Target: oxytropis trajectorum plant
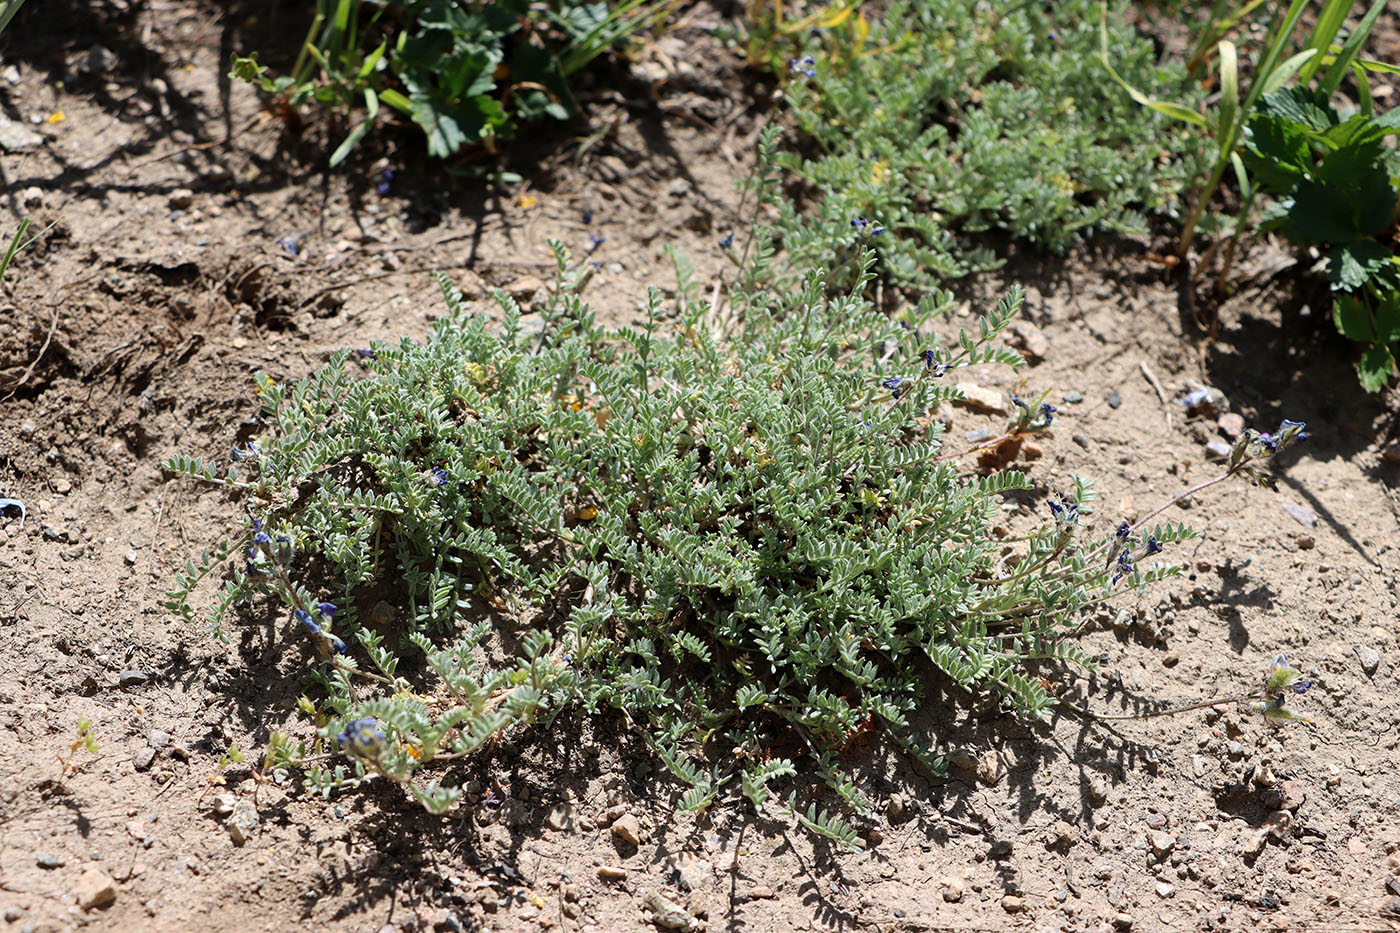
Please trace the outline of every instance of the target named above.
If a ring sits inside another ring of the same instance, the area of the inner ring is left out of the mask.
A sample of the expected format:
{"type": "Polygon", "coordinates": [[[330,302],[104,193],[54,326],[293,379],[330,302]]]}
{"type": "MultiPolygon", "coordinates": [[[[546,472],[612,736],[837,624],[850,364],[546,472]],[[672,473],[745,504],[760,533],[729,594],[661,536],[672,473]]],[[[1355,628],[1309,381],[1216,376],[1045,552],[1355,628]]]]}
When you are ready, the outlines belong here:
{"type": "MultiPolygon", "coordinates": [[[[584,278],[559,248],[559,288],[531,326],[504,294],[500,324],[470,313],[451,283],[442,282],[449,311],[426,340],[338,353],[322,371],[292,387],[258,375],[265,432],[224,476],[193,458],[173,458],[168,468],[234,489],[248,505],[247,533],[183,573],[169,606],[189,619],[198,581],[231,555],[226,582],[209,615],[216,627],[231,607],[277,612],[308,640],[320,692],[301,701],[309,722],[301,739],[273,736],[268,763],[307,767],[307,785],[326,793],[374,777],[401,783],[434,812],[458,803],[450,760],[476,754],[525,724],[548,724],[566,707],[619,710],[687,788],[678,805],[702,810],[735,786],[760,810],[780,811],[822,836],[859,845],[855,825],[794,790],[781,803],[770,786],[806,766],[858,816],[872,805],[841,757],[856,736],[872,730],[935,772],[943,770],[937,740],[914,721],[932,667],[964,691],[994,695],[1023,716],[1045,716],[1057,702],[1028,670],[1031,663],[1088,663],[1074,642],[1080,611],[1173,573],[1147,559],[1192,533],[1181,524],[1135,525],[1089,540],[1080,519],[1092,497],[1086,480],[1052,503],[1053,520],[1012,542],[993,533],[1009,494],[1028,495],[1033,485],[1021,472],[969,476],[945,450],[937,407],[960,396],[950,374],[976,364],[1020,365],[997,341],[1023,299],[1018,289],[953,342],[940,341],[930,326],[953,302],[939,295],[891,319],[868,301],[876,242],[853,231],[854,284],[834,295],[822,268],[790,288],[774,288],[772,235],[760,229],[724,312],[701,299],[683,261],[673,304],[653,290],[643,326],[602,330],[578,294],[584,278]]],[[[1300,437],[1298,425],[1271,436],[1246,434],[1225,472],[1267,482],[1271,457],[1300,437]]],[[[1043,397],[1018,402],[1003,439],[1046,429],[1056,414],[1043,397]]]]}

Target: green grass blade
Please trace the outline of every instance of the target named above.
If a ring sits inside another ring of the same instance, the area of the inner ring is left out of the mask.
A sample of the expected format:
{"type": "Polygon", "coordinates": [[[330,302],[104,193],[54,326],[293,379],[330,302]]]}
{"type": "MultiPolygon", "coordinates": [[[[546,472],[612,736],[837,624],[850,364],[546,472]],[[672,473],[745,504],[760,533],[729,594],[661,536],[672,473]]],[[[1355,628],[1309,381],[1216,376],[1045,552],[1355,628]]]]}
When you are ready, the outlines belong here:
{"type": "MultiPolygon", "coordinates": [[[[1351,0],[1327,0],[1318,15],[1316,24],[1305,46],[1306,50],[1321,52],[1330,48],[1333,40],[1346,19],[1352,5],[1351,0]]],[[[1300,80],[1305,84],[1311,81],[1315,76],[1322,63],[1320,59],[1314,57],[1301,71],[1300,80]]]]}
{"type": "Polygon", "coordinates": [[[1329,95],[1336,91],[1372,30],[1380,14],[1387,4],[1387,0],[1374,0],[1374,2],[1344,45],[1323,76],[1320,87],[1329,95]]]}

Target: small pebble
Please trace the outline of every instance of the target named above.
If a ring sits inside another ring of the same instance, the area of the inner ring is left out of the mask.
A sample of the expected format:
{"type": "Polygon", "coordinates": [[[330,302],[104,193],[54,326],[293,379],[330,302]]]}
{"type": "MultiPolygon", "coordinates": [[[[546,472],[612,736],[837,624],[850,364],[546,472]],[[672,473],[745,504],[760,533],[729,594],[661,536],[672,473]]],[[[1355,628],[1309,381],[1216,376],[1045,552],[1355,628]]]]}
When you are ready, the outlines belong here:
{"type": "Polygon", "coordinates": [[[1380,661],[1380,655],[1377,650],[1368,646],[1360,645],[1352,648],[1359,660],[1363,671],[1368,677],[1372,676],[1377,672],[1380,661]]]}
{"type": "Polygon", "coordinates": [[[99,869],[90,868],[82,872],[75,886],[78,902],[83,909],[90,910],[105,907],[113,903],[117,896],[115,880],[99,869]]]}
{"type": "Polygon", "coordinates": [[[194,194],[190,189],[184,188],[180,188],[171,193],[168,200],[168,206],[173,210],[185,210],[191,207],[194,201],[194,194]]]}
{"type": "Polygon", "coordinates": [[[118,686],[125,687],[137,686],[145,682],[147,678],[143,672],[136,670],[123,670],[118,677],[118,686]]]}
{"type": "Polygon", "coordinates": [[[1121,407],[1122,403],[1122,398],[1119,392],[1115,389],[1111,389],[1107,394],[1106,399],[1107,403],[1111,409],[1117,409],[1121,407]]]}
{"type": "Polygon", "coordinates": [[[60,857],[48,854],[42,854],[35,859],[38,867],[48,870],[58,869],[65,865],[66,861],[60,857]]]}
{"type": "Polygon", "coordinates": [[[885,814],[891,823],[899,823],[911,816],[909,800],[907,796],[901,793],[895,793],[890,796],[885,814]]]}
{"type": "Polygon", "coordinates": [[[1305,505],[1299,504],[1291,504],[1282,506],[1283,511],[1302,525],[1310,530],[1315,529],[1318,520],[1317,515],[1313,509],[1305,505]]]}
{"type": "Polygon", "coordinates": [[[1233,440],[1243,432],[1245,425],[1243,417],[1237,413],[1224,413],[1217,420],[1217,427],[1226,438],[1233,440]]]}
{"type": "Polygon", "coordinates": [[[234,811],[237,801],[233,794],[223,793],[215,796],[213,800],[212,808],[215,813],[220,816],[228,816],[234,811]]]}
{"type": "Polygon", "coordinates": [[[1009,913],[1019,912],[1025,909],[1026,905],[1025,899],[1016,895],[1007,895],[1003,897],[1001,904],[1004,910],[1009,913]]]}
{"type": "Polygon", "coordinates": [[[944,900],[951,903],[955,903],[960,901],[964,895],[965,891],[965,885],[961,878],[954,876],[950,876],[943,879],[942,883],[944,888],[942,894],[944,900]]]}
{"type": "Polygon", "coordinates": [[[619,866],[603,865],[598,867],[597,871],[597,875],[600,880],[607,881],[620,881],[625,880],[628,876],[627,870],[619,866]]]}
{"type": "Polygon", "coordinates": [[[643,831],[639,821],[634,814],[625,814],[613,822],[611,826],[612,834],[626,843],[635,846],[641,845],[643,831]]]}
{"type": "Polygon", "coordinates": [[[1170,833],[1159,830],[1153,830],[1148,833],[1148,840],[1153,854],[1160,859],[1164,857],[1174,850],[1178,840],[1170,833]]]}
{"type": "Polygon", "coordinates": [[[149,735],[149,742],[150,746],[156,749],[161,749],[167,746],[172,742],[173,738],[170,734],[161,730],[152,730],[149,735]]]}
{"type": "Polygon", "coordinates": [[[259,819],[256,809],[247,802],[236,805],[228,822],[228,832],[235,845],[243,845],[256,834],[259,828],[259,819]]]}
{"type": "Polygon", "coordinates": [[[155,750],[149,747],[143,747],[134,751],[132,755],[132,761],[136,770],[143,772],[148,770],[152,765],[156,754],[155,750]]]}
{"type": "Polygon", "coordinates": [[[1083,402],[1084,398],[1082,393],[1075,391],[1067,391],[1062,394],[1062,401],[1067,404],[1077,404],[1083,402]]]}

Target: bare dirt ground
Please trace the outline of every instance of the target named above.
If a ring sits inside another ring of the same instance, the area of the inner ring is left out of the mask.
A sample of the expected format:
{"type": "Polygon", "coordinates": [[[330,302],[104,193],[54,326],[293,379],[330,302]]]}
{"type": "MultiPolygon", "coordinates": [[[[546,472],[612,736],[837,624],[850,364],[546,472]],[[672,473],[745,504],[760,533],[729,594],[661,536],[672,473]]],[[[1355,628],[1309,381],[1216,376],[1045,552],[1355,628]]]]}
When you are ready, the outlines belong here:
{"type": "MultiPolygon", "coordinates": [[[[433,818],[389,790],[309,798],[290,780],[232,767],[226,788],[210,782],[231,743],[253,753],[273,729],[295,728],[302,667],[266,620],[241,619],[227,647],[176,621],[161,603],[183,561],[234,528],[236,502],[163,473],[159,461],[179,452],[220,460],[254,428],[253,371],[290,379],[311,373],[334,349],[421,335],[441,307],[429,271],[448,271],[485,310],[488,285],[528,298],[550,278],[549,236],[600,265],[586,293],[605,320],[629,321],[648,284],[672,283],[665,247],[685,250],[705,283],[725,272],[715,240],[742,222],[735,182],[746,171],[771,88],[740,75],[742,62],[703,37],[716,14],[702,7],[643,60],[598,82],[587,126],[552,127],[521,142],[504,165],[527,178],[509,189],[448,175],[387,137],[334,173],[323,171],[326,131],[315,123],[300,137],[261,114],[255,94],[222,78],[231,49],[261,48],[291,25],[189,0],[137,7],[117,3],[32,5],[6,34],[0,81],[4,115],[32,137],[0,153],[9,217],[57,224],[6,276],[0,316],[0,496],[25,502],[0,514],[0,900],[5,929],[224,930],[643,930],[666,918],[658,893],[709,930],[962,930],[1393,929],[1400,921],[1400,810],[1397,612],[1399,466],[1381,455],[1396,434],[1395,397],[1362,394],[1321,300],[1292,257],[1265,243],[1243,257],[1211,343],[1148,254],[1162,243],[1106,242],[1063,259],[1012,248],[1002,275],[962,285],[971,314],[1016,281],[1030,289],[1023,344],[1037,359],[1019,374],[982,373],[987,386],[1027,394],[1047,389],[1062,411],[1052,433],[1019,452],[1038,492],[1007,504],[1008,521],[1025,518],[1078,472],[1099,483],[1099,525],[1137,516],[1217,470],[1206,448],[1239,425],[1178,404],[1192,379],[1221,390],[1245,423],[1268,431],[1283,417],[1307,421],[1313,439],[1290,459],[1278,493],[1240,484],[1215,487],[1171,514],[1204,533],[1173,554],[1190,572],[1094,618],[1082,641],[1101,669],[1064,690],[1101,712],[1134,712],[1252,690],[1281,651],[1318,683],[1298,705],[1315,723],[1277,730],[1237,707],[1105,725],[1068,717],[1031,727],[955,695],[931,696],[927,718],[955,763],[948,780],[932,782],[877,746],[857,751],[862,784],[883,808],[861,854],[828,850],[791,828],[728,805],[701,821],[673,812],[678,789],[615,723],[573,719],[469,766],[473,793],[450,819],[433,818]],[[80,718],[90,720],[100,749],[67,757],[80,718]],[[637,816],[638,846],[609,831],[619,813],[637,816]],[[217,793],[234,794],[234,813],[219,813],[217,793]]],[[[950,438],[1002,424],[999,417],[955,408],[950,438]]]]}

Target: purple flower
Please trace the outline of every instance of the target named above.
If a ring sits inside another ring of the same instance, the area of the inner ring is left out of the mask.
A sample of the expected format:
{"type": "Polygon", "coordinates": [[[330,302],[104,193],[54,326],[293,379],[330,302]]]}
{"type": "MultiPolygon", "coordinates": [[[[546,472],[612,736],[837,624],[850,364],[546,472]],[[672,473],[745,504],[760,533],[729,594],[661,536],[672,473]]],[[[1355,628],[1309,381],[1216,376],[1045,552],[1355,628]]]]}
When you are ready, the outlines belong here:
{"type": "Polygon", "coordinates": [[[1310,679],[1300,679],[1290,685],[1289,689],[1294,693],[1300,695],[1306,693],[1308,689],[1315,683],[1310,679]]]}
{"type": "Polygon", "coordinates": [[[809,78],[815,77],[816,72],[814,66],[816,61],[810,56],[805,56],[801,59],[794,58],[790,60],[789,65],[790,73],[801,74],[809,78]]]}
{"type": "Polygon", "coordinates": [[[322,629],[320,625],[316,623],[306,611],[298,607],[294,612],[295,617],[307,630],[312,636],[322,634],[322,629]]]}
{"type": "Polygon", "coordinates": [[[348,647],[343,640],[332,634],[327,633],[325,636],[329,646],[335,653],[343,655],[348,653],[348,647]]]}
{"type": "Polygon", "coordinates": [[[1044,419],[1047,427],[1053,423],[1053,416],[1059,410],[1047,402],[1040,405],[1040,412],[1044,419]]]}
{"type": "Polygon", "coordinates": [[[1013,404],[1014,405],[1028,412],[1029,410],[1027,403],[1013,391],[1010,395],[1010,399],[1013,404]]]}
{"type": "Polygon", "coordinates": [[[1146,545],[1146,555],[1152,555],[1161,552],[1164,548],[1163,544],[1153,536],[1149,536],[1146,545]]]}
{"type": "Polygon", "coordinates": [[[600,235],[595,233],[589,233],[589,243],[590,249],[596,249],[606,241],[606,237],[600,235]]]}
{"type": "Polygon", "coordinates": [[[378,359],[376,351],[371,348],[361,348],[356,351],[358,355],[361,359],[378,359]]]}
{"type": "Polygon", "coordinates": [[[1078,504],[1062,497],[1061,502],[1049,501],[1048,505],[1057,524],[1063,529],[1071,528],[1078,524],[1078,504]]]}
{"type": "Polygon", "coordinates": [[[581,218],[583,225],[590,225],[593,221],[593,213],[591,209],[585,209],[582,213],[581,218]]]}
{"type": "Polygon", "coordinates": [[[940,361],[936,358],[936,352],[932,349],[925,349],[923,352],[923,358],[926,365],[926,369],[932,372],[935,378],[941,377],[949,371],[950,367],[947,363],[940,361]]]}
{"type": "Polygon", "coordinates": [[[894,399],[900,398],[902,391],[901,387],[904,381],[901,377],[891,377],[883,380],[882,384],[885,388],[890,389],[894,399]]]}
{"type": "Polygon", "coordinates": [[[395,177],[395,172],[391,169],[382,173],[381,180],[376,186],[377,192],[382,196],[389,194],[391,184],[395,177]]]}
{"type": "Polygon", "coordinates": [[[347,721],[344,730],[338,734],[337,739],[342,748],[362,757],[373,758],[379,754],[386,736],[377,720],[369,717],[347,721]]]}
{"type": "Polygon", "coordinates": [[[317,604],[317,610],[320,615],[328,619],[334,616],[338,609],[336,605],[329,602],[321,602],[317,604]]]}
{"type": "Polygon", "coordinates": [[[1112,577],[1112,582],[1116,583],[1125,575],[1129,575],[1135,572],[1132,556],[1130,550],[1125,549],[1119,553],[1117,563],[1117,570],[1112,577]]]}
{"type": "Polygon", "coordinates": [[[726,250],[731,248],[733,246],[734,238],[733,232],[728,232],[718,242],[719,247],[726,250]]]}
{"type": "Polygon", "coordinates": [[[245,449],[235,446],[232,451],[231,459],[234,461],[240,461],[255,458],[259,456],[261,452],[258,447],[256,441],[250,441],[245,449]]]}
{"type": "Polygon", "coordinates": [[[255,546],[263,546],[272,544],[272,539],[265,532],[259,531],[254,534],[252,540],[255,546]]]}
{"type": "Polygon", "coordinates": [[[870,230],[870,236],[878,236],[886,232],[886,228],[877,225],[870,230]]]}
{"type": "Polygon", "coordinates": [[[1128,522],[1125,519],[1116,530],[1116,536],[1119,541],[1126,541],[1130,533],[1131,528],[1128,522]]]}
{"type": "Polygon", "coordinates": [[[869,225],[869,220],[863,216],[858,216],[850,221],[851,226],[859,232],[864,232],[869,225]]]}
{"type": "Polygon", "coordinates": [[[446,469],[440,466],[437,466],[432,469],[431,474],[434,485],[441,487],[447,484],[449,475],[446,469]]]}

